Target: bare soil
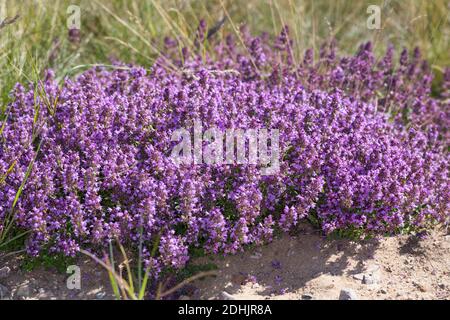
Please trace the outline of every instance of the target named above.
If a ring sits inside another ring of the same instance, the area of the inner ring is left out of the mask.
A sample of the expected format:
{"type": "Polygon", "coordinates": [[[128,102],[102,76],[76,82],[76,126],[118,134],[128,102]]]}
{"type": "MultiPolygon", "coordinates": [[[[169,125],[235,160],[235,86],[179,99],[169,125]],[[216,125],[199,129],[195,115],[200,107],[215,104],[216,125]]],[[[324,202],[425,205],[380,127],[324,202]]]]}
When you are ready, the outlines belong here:
{"type": "Polygon", "coordinates": [[[224,291],[236,299],[339,299],[341,289],[352,289],[359,299],[450,299],[450,236],[441,231],[434,231],[424,239],[414,236],[399,236],[355,242],[347,240],[327,240],[306,225],[295,237],[286,235],[266,246],[232,256],[214,259],[219,268],[219,276],[196,282],[199,289],[199,299],[223,298],[224,291]]]}

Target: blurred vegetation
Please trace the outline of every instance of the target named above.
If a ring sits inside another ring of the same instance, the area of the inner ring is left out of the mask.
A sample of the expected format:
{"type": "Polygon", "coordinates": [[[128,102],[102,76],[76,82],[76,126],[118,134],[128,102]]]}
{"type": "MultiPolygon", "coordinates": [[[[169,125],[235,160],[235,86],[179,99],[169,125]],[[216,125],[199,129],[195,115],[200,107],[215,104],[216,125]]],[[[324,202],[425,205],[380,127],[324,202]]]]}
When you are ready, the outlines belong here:
{"type": "Polygon", "coordinates": [[[273,35],[278,33],[283,25],[289,25],[294,42],[295,53],[298,59],[307,47],[318,49],[325,39],[336,37],[341,52],[353,53],[360,43],[370,40],[374,42],[375,50],[381,53],[390,41],[398,48],[405,47],[412,49],[417,45],[428,60],[439,78],[444,67],[448,66],[450,61],[449,46],[449,2],[445,0],[380,0],[359,1],[341,0],[148,0],[93,0],[23,0],[0,0],[0,20],[7,23],[0,23],[0,102],[4,107],[7,102],[8,94],[16,82],[38,81],[46,68],[53,68],[60,80],[67,75],[73,75],[95,64],[109,64],[112,58],[149,67],[161,49],[164,36],[171,36],[177,39],[181,46],[193,47],[194,35],[200,19],[205,19],[209,28],[225,18],[223,26],[214,36],[219,39],[229,33],[236,33],[243,24],[247,25],[252,33],[257,34],[266,31],[273,35]],[[72,4],[81,7],[81,34],[69,36],[67,20],[71,13],[67,9],[72,4]],[[372,4],[379,5],[381,9],[381,30],[369,30],[365,25],[368,17],[367,7],[372,4]]]}

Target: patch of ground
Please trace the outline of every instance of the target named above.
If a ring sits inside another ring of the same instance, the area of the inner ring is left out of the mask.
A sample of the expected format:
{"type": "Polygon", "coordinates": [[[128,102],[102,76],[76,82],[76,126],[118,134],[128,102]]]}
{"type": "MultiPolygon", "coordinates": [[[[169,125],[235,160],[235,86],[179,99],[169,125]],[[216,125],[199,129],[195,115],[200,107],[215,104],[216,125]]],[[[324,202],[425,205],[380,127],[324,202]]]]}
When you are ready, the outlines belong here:
{"type": "Polygon", "coordinates": [[[413,236],[398,236],[360,242],[354,242],[347,240],[327,240],[306,225],[295,237],[286,235],[270,244],[250,251],[222,258],[214,257],[213,262],[218,266],[219,274],[216,278],[205,279],[194,283],[198,289],[196,298],[203,299],[229,298],[235,299],[338,299],[342,289],[350,289],[360,299],[450,299],[450,236],[440,231],[435,231],[423,239],[413,236]]]}
{"type": "MultiPolygon", "coordinates": [[[[364,299],[450,299],[450,236],[442,231],[434,231],[423,239],[416,236],[399,236],[356,242],[348,240],[333,240],[325,238],[306,224],[300,228],[295,236],[286,235],[265,246],[251,249],[233,256],[209,256],[195,259],[192,263],[198,265],[214,263],[218,269],[218,277],[210,277],[196,281],[181,293],[183,299],[339,299],[342,290],[350,292],[353,298],[364,299]]],[[[20,266],[23,256],[14,256],[0,261],[0,295],[5,299],[113,299],[107,274],[104,269],[87,257],[79,258],[75,264],[81,268],[81,290],[67,288],[67,279],[71,275],[40,267],[30,272],[22,270],[20,266]]]]}
{"type": "Polygon", "coordinates": [[[38,267],[29,272],[22,269],[24,256],[14,256],[0,262],[0,298],[7,299],[34,300],[38,299],[47,300],[55,300],[59,299],[70,300],[103,299],[113,299],[114,297],[112,293],[107,274],[104,269],[88,257],[81,257],[73,264],[80,268],[80,280],[81,289],[74,288],[73,284],[70,280],[70,276],[74,275],[74,272],[66,273],[59,271],[54,268],[38,267]],[[1,297],[2,289],[5,296],[1,297]],[[68,286],[68,282],[72,284],[68,286]]]}

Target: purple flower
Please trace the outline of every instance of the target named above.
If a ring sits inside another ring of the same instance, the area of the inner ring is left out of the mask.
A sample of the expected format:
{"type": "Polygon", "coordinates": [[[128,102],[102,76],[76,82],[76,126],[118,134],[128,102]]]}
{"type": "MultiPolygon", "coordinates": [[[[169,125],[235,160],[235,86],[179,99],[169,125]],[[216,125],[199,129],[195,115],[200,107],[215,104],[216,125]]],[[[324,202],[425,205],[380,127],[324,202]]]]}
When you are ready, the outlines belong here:
{"type": "MultiPolygon", "coordinates": [[[[31,162],[33,167],[14,209],[16,227],[30,231],[27,241],[28,253],[36,255],[44,248],[70,255],[87,246],[106,247],[111,239],[116,239],[135,247],[143,241],[145,260],[158,272],[164,268],[180,268],[189,260],[189,248],[200,247],[211,253],[235,253],[250,244],[260,244],[271,240],[275,229],[291,230],[304,218],[316,221],[326,233],[351,230],[357,234],[381,234],[423,229],[435,222],[449,222],[448,128],[450,123],[448,99],[450,84],[450,70],[445,73],[442,98],[431,97],[431,72],[417,52],[410,59],[406,51],[402,52],[399,67],[394,66],[393,47],[389,47],[384,58],[377,63],[370,44],[363,45],[354,57],[338,57],[334,42],[325,44],[316,63],[312,49],[305,53],[304,62],[297,66],[293,63],[292,42],[285,28],[273,45],[266,36],[256,38],[244,31],[243,38],[249,50],[237,47],[231,36],[216,44],[214,55],[206,56],[183,49],[181,57],[174,42],[166,38],[166,51],[147,74],[144,68],[134,67],[113,69],[93,68],[59,86],[49,71],[44,81],[34,86],[17,84],[13,91],[0,141],[0,232],[31,162]],[[279,130],[282,161],[279,172],[270,176],[261,176],[258,166],[248,164],[216,166],[202,164],[177,166],[169,156],[174,144],[170,135],[179,128],[191,128],[195,119],[201,120],[204,130],[211,127],[248,129],[275,128],[279,130]],[[155,257],[149,257],[157,237],[161,237],[155,257]],[[173,70],[173,65],[183,67],[183,72],[173,70]]],[[[203,42],[206,25],[201,24],[196,40],[203,42]]]]}

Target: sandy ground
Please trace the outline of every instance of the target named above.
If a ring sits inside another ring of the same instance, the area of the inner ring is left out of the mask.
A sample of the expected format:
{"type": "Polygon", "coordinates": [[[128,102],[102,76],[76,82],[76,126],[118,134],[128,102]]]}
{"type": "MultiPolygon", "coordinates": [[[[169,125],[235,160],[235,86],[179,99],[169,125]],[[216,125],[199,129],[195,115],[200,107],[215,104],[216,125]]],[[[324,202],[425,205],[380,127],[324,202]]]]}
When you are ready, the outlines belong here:
{"type": "Polygon", "coordinates": [[[348,240],[331,240],[325,239],[305,225],[296,236],[285,236],[266,246],[233,256],[213,259],[219,268],[219,277],[201,280],[196,283],[198,298],[203,299],[226,298],[245,299],[339,299],[341,289],[351,289],[359,299],[450,299],[450,236],[441,231],[435,231],[423,240],[413,236],[399,236],[361,242],[356,243],[348,240]]]}
{"type": "Polygon", "coordinates": [[[88,257],[83,257],[78,259],[75,264],[80,268],[80,282],[81,288],[79,291],[77,288],[69,289],[67,284],[70,276],[74,273],[64,273],[53,268],[38,267],[30,271],[24,271],[21,267],[23,256],[14,256],[0,262],[0,298],[5,299],[34,300],[38,299],[45,300],[60,300],[58,299],[71,300],[100,299],[113,299],[113,295],[109,284],[107,272],[88,257]],[[5,277],[5,270],[9,274],[5,277]],[[4,296],[1,298],[2,290],[4,296]]]}
{"type": "MultiPolygon", "coordinates": [[[[326,239],[306,225],[300,227],[296,235],[286,235],[265,246],[251,249],[233,256],[211,256],[199,258],[191,263],[197,264],[212,263],[218,267],[218,276],[195,281],[187,290],[182,290],[182,299],[339,299],[342,290],[349,290],[357,299],[450,299],[450,236],[443,231],[434,231],[424,239],[413,236],[398,236],[360,242],[326,239]]],[[[76,264],[81,267],[81,290],[67,288],[67,274],[41,268],[28,272],[21,270],[20,265],[22,257],[14,256],[0,262],[0,294],[5,299],[110,299],[112,296],[106,272],[87,257],[80,258],[76,264]]]]}

